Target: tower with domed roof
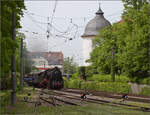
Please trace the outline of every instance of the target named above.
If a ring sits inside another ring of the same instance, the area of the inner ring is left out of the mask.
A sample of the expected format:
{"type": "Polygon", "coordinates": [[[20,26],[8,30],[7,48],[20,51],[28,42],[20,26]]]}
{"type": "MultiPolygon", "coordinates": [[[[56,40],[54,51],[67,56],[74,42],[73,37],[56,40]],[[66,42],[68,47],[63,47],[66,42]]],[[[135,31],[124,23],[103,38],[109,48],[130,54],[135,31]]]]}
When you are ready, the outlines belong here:
{"type": "Polygon", "coordinates": [[[109,25],[109,26],[111,25],[109,21],[106,19],[105,18],[103,14],[104,14],[100,7],[99,5],[99,8],[97,12],[95,14],[97,15],[91,20],[90,20],[86,26],[84,33],[81,37],[83,38],[83,64],[84,66],[88,66],[90,64],[85,61],[90,58],[90,54],[92,50],[93,46],[92,42],[94,38],[98,35],[98,31],[109,25]]]}

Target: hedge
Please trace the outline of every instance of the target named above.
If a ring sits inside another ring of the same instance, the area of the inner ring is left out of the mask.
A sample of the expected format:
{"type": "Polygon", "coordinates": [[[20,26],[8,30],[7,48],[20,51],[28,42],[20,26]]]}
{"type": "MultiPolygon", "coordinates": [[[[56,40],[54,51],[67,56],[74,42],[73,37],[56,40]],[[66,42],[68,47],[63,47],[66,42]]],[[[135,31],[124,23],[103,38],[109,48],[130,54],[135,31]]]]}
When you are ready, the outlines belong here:
{"type": "Polygon", "coordinates": [[[131,88],[129,84],[127,83],[112,82],[88,82],[90,83],[83,82],[81,85],[81,89],[85,89],[99,91],[113,92],[116,93],[130,93],[131,92],[131,88]]]}
{"type": "Polygon", "coordinates": [[[66,79],[64,79],[64,87],[67,88],[75,88],[84,89],[91,90],[100,91],[104,91],[118,93],[127,93],[131,92],[131,88],[129,84],[127,83],[111,82],[99,82],[95,81],[89,82],[84,82],[83,80],[77,79],[70,79],[69,81],[66,79]]]}
{"type": "MultiPolygon", "coordinates": [[[[97,74],[93,75],[93,76],[88,78],[88,80],[90,80],[102,82],[112,82],[112,80],[111,75],[104,75],[100,74],[97,74]]],[[[126,83],[130,81],[130,79],[128,77],[124,76],[117,76],[116,74],[115,78],[115,82],[119,82],[126,83]]]]}
{"type": "Polygon", "coordinates": [[[81,88],[81,82],[83,82],[83,80],[77,79],[72,79],[68,80],[67,78],[63,77],[64,81],[64,87],[67,88],[81,88]]]}
{"type": "Polygon", "coordinates": [[[150,96],[150,87],[144,86],[146,87],[142,88],[142,91],[139,93],[142,95],[150,96]]]}

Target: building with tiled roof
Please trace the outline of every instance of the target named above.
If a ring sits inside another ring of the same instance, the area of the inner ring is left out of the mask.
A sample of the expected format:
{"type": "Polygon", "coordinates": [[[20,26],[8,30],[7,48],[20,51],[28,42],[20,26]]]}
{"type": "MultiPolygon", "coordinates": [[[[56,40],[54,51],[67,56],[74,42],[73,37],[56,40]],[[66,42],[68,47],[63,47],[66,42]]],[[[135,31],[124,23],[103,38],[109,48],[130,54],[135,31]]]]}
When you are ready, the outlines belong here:
{"type": "Polygon", "coordinates": [[[63,63],[63,53],[61,52],[29,52],[28,55],[34,62],[34,66],[40,70],[45,70],[50,68],[54,68],[55,66],[61,69],[62,69],[63,63]]]}

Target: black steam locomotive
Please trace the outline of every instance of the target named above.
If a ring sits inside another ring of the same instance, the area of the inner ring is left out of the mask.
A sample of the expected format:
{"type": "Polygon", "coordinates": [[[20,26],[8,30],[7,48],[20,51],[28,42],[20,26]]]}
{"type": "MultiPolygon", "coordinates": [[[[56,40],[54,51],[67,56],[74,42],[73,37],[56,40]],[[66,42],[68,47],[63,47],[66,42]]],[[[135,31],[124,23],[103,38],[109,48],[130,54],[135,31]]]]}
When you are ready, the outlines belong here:
{"type": "Polygon", "coordinates": [[[25,81],[31,86],[39,88],[43,88],[54,89],[59,89],[63,88],[64,84],[63,78],[62,77],[62,73],[58,67],[56,67],[52,69],[48,69],[43,72],[31,74],[27,77],[26,76],[26,80],[25,81]],[[31,80],[28,80],[29,79],[31,80]]]}

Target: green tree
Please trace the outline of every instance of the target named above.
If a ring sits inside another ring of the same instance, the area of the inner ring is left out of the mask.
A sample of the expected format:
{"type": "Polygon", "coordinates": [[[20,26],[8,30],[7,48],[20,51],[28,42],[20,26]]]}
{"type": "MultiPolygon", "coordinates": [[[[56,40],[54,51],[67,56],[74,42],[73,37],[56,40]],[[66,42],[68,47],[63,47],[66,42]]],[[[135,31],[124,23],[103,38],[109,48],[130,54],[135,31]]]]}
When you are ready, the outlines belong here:
{"type": "Polygon", "coordinates": [[[98,35],[95,39],[94,41],[95,47],[91,54],[90,60],[87,61],[92,62],[93,69],[94,68],[96,68],[96,72],[100,73],[109,74],[110,74],[111,70],[111,66],[109,66],[113,63],[111,62],[114,61],[114,63],[116,63],[115,58],[112,61],[112,49],[114,49],[114,55],[117,51],[116,44],[115,40],[116,42],[116,37],[114,36],[112,32],[112,28],[110,26],[106,27],[102,30],[101,29],[98,35]]]}
{"type": "Polygon", "coordinates": [[[148,2],[148,0],[122,0],[124,4],[125,10],[126,11],[128,11],[128,8],[132,8],[138,10],[140,10],[146,2],[147,4],[148,2]]]}
{"type": "Polygon", "coordinates": [[[80,77],[81,78],[85,80],[87,79],[86,71],[86,67],[85,66],[81,66],[78,68],[78,72],[80,77]]]}
{"type": "Polygon", "coordinates": [[[63,67],[63,71],[64,73],[68,73],[68,70],[70,74],[74,74],[77,70],[77,66],[78,66],[76,62],[75,63],[73,58],[71,58],[67,57],[69,58],[64,58],[63,67]]]}
{"type": "Polygon", "coordinates": [[[21,28],[20,24],[20,20],[23,15],[23,9],[25,9],[24,0],[16,1],[3,1],[5,0],[1,1],[1,14],[0,18],[1,22],[1,30],[0,34],[1,34],[0,40],[1,52],[1,70],[0,74],[1,78],[8,79],[9,79],[8,77],[10,76],[11,68],[11,57],[14,52],[15,47],[16,48],[17,68],[17,72],[19,69],[19,48],[20,42],[19,44],[19,39],[20,38],[16,37],[16,41],[15,43],[12,39],[12,9],[16,14],[16,29],[21,28]]]}
{"type": "Polygon", "coordinates": [[[132,78],[136,78],[138,80],[145,78],[143,77],[148,77],[149,63],[149,37],[150,33],[149,29],[150,21],[149,22],[150,16],[149,14],[150,10],[150,5],[146,2],[142,2],[142,4],[140,4],[140,8],[136,8],[135,4],[130,5],[130,0],[126,0],[125,5],[126,5],[123,16],[122,15],[123,22],[114,23],[111,28],[107,27],[100,31],[98,35],[95,39],[94,41],[96,47],[94,49],[91,54],[90,60],[87,61],[93,62],[92,63],[92,67],[99,73],[103,73],[108,74],[110,73],[112,60],[111,56],[112,50],[110,49],[114,48],[114,69],[117,74],[118,69],[119,71],[120,69],[122,73],[132,78]]]}
{"type": "MultiPolygon", "coordinates": [[[[145,2],[141,7],[140,9],[137,9],[133,7],[128,7],[128,14],[123,16],[124,23],[122,25],[127,29],[122,31],[123,34],[124,32],[124,38],[117,40],[124,41],[124,45],[121,47],[120,48],[119,57],[118,55],[119,60],[118,64],[121,65],[122,63],[122,67],[124,71],[128,76],[133,77],[137,77],[137,79],[141,79],[144,77],[148,77],[149,63],[149,37],[150,33],[149,29],[150,21],[149,22],[150,16],[149,14],[150,10],[150,5],[145,2]]],[[[121,32],[120,29],[119,32],[121,32]]]]}

